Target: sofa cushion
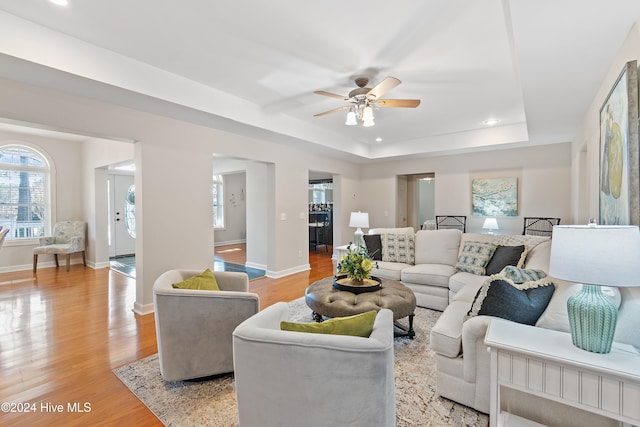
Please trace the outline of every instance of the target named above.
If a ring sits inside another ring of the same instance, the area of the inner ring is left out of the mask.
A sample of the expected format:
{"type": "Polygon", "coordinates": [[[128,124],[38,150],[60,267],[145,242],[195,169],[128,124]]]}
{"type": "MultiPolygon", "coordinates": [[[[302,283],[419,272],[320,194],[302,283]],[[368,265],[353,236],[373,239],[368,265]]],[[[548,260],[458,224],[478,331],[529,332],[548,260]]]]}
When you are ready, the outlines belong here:
{"type": "Polygon", "coordinates": [[[380,261],[382,260],[382,252],[381,235],[363,235],[364,240],[366,248],[370,258],[373,260],[380,261]]]}
{"type": "Polygon", "coordinates": [[[551,242],[549,239],[540,243],[533,247],[527,245],[528,252],[524,267],[528,269],[534,269],[541,270],[547,272],[549,271],[549,262],[550,258],[551,242]]]}
{"type": "Polygon", "coordinates": [[[483,242],[471,241],[464,244],[462,251],[459,256],[455,266],[458,270],[480,275],[485,275],[485,267],[493,255],[496,249],[496,245],[488,242],[483,242]]]}
{"type": "Polygon", "coordinates": [[[377,277],[390,279],[400,281],[401,279],[401,272],[406,268],[411,267],[411,265],[404,263],[388,262],[382,261],[378,261],[374,263],[374,267],[371,271],[372,275],[377,277]]]}
{"type": "Polygon", "coordinates": [[[401,275],[401,281],[406,283],[430,285],[432,286],[449,287],[449,277],[455,273],[454,267],[448,265],[438,264],[419,264],[414,266],[410,266],[402,270],[401,275]]]}
{"type": "Polygon", "coordinates": [[[523,267],[527,253],[526,245],[512,246],[506,246],[498,245],[493,255],[485,267],[485,274],[489,276],[500,273],[504,267],[509,266],[523,267]]]}
{"type": "Polygon", "coordinates": [[[368,232],[369,235],[373,235],[378,234],[378,235],[385,234],[414,234],[415,230],[411,227],[400,227],[396,228],[380,228],[370,229],[368,232]]]}
{"type": "Polygon", "coordinates": [[[458,253],[462,231],[455,229],[444,229],[440,230],[422,230],[417,232],[415,236],[415,264],[442,264],[455,266],[458,257],[458,253]]]}
{"type": "Polygon", "coordinates": [[[487,279],[487,276],[481,276],[465,272],[457,272],[449,278],[449,288],[453,296],[452,300],[461,300],[471,304],[473,301],[477,292],[487,279]]]}
{"type": "Polygon", "coordinates": [[[389,262],[398,262],[410,264],[414,264],[415,258],[414,234],[381,233],[382,255],[382,261],[389,262]]]}
{"type": "Polygon", "coordinates": [[[506,274],[497,274],[489,277],[479,290],[475,298],[469,314],[470,316],[485,315],[498,317],[529,325],[535,325],[537,321],[545,310],[550,301],[555,289],[550,277],[546,276],[541,279],[519,283],[513,280],[506,274]]]}

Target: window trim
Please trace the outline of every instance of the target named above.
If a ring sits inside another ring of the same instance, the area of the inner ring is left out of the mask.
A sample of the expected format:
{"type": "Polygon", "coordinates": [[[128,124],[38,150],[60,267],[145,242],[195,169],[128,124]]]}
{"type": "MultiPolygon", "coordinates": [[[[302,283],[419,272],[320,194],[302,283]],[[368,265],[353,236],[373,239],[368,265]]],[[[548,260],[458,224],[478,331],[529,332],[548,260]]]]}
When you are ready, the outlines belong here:
{"type": "MultiPolygon", "coordinates": [[[[53,225],[56,221],[56,169],[52,158],[45,149],[37,145],[21,140],[12,139],[8,140],[0,141],[0,150],[13,147],[24,147],[35,152],[43,158],[48,167],[48,178],[45,186],[45,192],[48,193],[49,200],[49,204],[48,220],[45,220],[45,236],[50,236],[53,225]]],[[[31,237],[29,238],[5,239],[4,246],[10,247],[13,246],[29,246],[38,245],[40,241],[38,237],[31,237]]],[[[20,170],[13,165],[7,165],[5,169],[10,170],[20,170]]],[[[35,171],[41,171],[43,169],[31,167],[35,171]]]]}

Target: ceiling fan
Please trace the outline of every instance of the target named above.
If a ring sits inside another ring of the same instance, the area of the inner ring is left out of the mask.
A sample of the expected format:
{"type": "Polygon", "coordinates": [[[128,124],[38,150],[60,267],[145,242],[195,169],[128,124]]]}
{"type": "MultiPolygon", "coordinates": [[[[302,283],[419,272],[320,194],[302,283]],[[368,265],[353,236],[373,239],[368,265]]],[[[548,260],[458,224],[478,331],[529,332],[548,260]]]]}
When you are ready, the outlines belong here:
{"type": "Polygon", "coordinates": [[[399,85],[401,81],[394,77],[387,77],[382,81],[376,85],[373,89],[366,87],[369,82],[369,77],[356,77],[355,82],[358,87],[349,92],[348,96],[344,96],[324,91],[314,91],[317,95],[327,96],[349,102],[348,105],[313,115],[318,117],[337,112],[348,110],[347,117],[345,125],[356,125],[360,119],[364,127],[369,127],[374,125],[373,107],[392,108],[415,108],[420,104],[420,100],[416,99],[380,99],[385,93],[399,85]]]}

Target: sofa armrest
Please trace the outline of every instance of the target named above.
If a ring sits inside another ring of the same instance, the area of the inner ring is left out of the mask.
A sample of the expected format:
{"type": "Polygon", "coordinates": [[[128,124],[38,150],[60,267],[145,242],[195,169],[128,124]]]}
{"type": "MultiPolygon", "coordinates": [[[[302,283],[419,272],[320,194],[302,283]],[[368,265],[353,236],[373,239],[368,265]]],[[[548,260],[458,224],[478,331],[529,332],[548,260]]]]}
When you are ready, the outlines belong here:
{"type": "Polygon", "coordinates": [[[488,316],[477,316],[470,318],[464,322],[462,329],[462,343],[464,366],[464,379],[468,382],[476,382],[478,374],[477,369],[478,366],[489,367],[489,354],[484,342],[487,329],[492,317],[488,316]]]}

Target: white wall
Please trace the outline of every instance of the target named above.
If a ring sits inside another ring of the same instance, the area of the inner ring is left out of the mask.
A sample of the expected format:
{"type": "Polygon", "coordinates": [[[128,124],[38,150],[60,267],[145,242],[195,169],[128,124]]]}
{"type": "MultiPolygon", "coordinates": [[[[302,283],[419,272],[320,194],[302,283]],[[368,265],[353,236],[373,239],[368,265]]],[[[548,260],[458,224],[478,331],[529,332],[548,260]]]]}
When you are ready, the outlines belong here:
{"type": "Polygon", "coordinates": [[[108,166],[114,164],[134,158],[134,148],[133,143],[111,141],[95,138],[90,138],[82,144],[82,166],[79,172],[82,174],[83,190],[83,197],[84,217],[88,224],[88,237],[87,264],[95,268],[109,267],[108,227],[108,196],[107,192],[108,166]]]}
{"type": "Polygon", "coordinates": [[[599,169],[600,109],[605,101],[627,61],[640,60],[640,29],[637,23],[631,30],[623,45],[618,49],[614,59],[599,89],[585,115],[582,124],[573,143],[572,157],[573,161],[572,185],[575,190],[572,202],[572,208],[576,217],[581,223],[585,223],[588,218],[599,218],[599,169]],[[576,194],[586,195],[586,201],[582,201],[576,194]]]}
{"type": "Polygon", "coordinates": [[[517,177],[519,190],[519,217],[498,217],[501,234],[522,234],[523,216],[561,217],[563,223],[573,222],[570,209],[571,189],[571,143],[557,144],[448,156],[381,162],[362,167],[361,193],[364,199],[363,206],[370,215],[370,227],[394,227],[396,223],[394,208],[396,203],[396,176],[408,174],[435,173],[435,215],[466,215],[469,232],[484,232],[481,228],[484,218],[471,216],[471,182],[473,178],[517,177]]]}

